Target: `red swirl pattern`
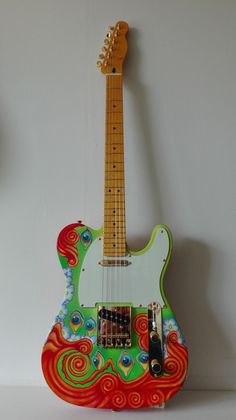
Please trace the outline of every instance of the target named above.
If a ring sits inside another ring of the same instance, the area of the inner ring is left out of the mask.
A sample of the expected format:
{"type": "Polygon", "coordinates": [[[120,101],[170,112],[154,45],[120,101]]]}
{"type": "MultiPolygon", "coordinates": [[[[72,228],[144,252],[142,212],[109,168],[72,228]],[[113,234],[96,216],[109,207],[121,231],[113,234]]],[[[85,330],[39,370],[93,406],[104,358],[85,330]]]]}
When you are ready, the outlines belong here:
{"type": "MultiPolygon", "coordinates": [[[[185,379],[187,368],[187,350],[185,346],[179,343],[177,333],[173,332],[169,333],[166,344],[168,355],[164,363],[164,372],[167,374],[157,378],[152,377],[147,369],[139,378],[128,381],[124,380],[116,369],[112,360],[110,358],[101,370],[92,371],[91,362],[89,355],[92,349],[92,342],[88,339],[82,339],[76,342],[69,342],[63,338],[61,330],[61,324],[57,323],[53,328],[44,347],[42,357],[42,366],[45,378],[48,384],[57,395],[66,401],[77,405],[90,407],[119,409],[126,408],[142,408],[161,404],[172,397],[181,387],[185,379]],[[58,361],[62,361],[62,369],[63,375],[59,373],[58,366],[58,361]],[[91,368],[91,375],[88,374],[91,368]]],[[[134,324],[135,330],[139,336],[139,342],[145,342],[142,338],[147,330],[147,316],[140,314],[135,317],[134,324]]]]}
{"type": "Polygon", "coordinates": [[[67,380],[71,380],[72,377],[80,378],[87,374],[91,366],[91,363],[88,357],[79,353],[76,351],[72,351],[71,353],[67,354],[63,357],[62,364],[62,370],[67,380]]]}
{"type": "Polygon", "coordinates": [[[67,258],[68,265],[69,267],[73,267],[77,265],[78,261],[78,250],[76,246],[77,243],[80,237],[79,233],[74,229],[79,226],[84,226],[83,224],[79,223],[75,223],[67,226],[61,231],[58,237],[57,244],[57,249],[59,254],[67,258]]]}
{"type": "Polygon", "coordinates": [[[139,348],[147,352],[148,350],[148,323],[147,316],[144,314],[140,314],[136,316],[134,320],[134,330],[139,337],[138,342],[139,348]]]}

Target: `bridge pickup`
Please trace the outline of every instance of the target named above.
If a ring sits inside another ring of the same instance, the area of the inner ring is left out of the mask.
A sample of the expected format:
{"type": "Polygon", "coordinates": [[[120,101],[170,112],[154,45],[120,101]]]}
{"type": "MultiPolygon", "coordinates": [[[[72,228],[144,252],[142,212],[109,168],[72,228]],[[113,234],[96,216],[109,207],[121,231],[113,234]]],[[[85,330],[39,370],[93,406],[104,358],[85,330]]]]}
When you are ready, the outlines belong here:
{"type": "Polygon", "coordinates": [[[98,306],[98,333],[97,340],[98,346],[103,347],[108,347],[112,348],[117,347],[131,347],[131,306],[98,306]]]}
{"type": "Polygon", "coordinates": [[[108,321],[122,325],[128,325],[130,322],[130,318],[127,316],[123,315],[123,313],[121,312],[109,310],[105,308],[102,308],[99,312],[98,314],[101,319],[104,319],[108,321]]]}
{"type": "Polygon", "coordinates": [[[163,349],[162,340],[163,342],[162,333],[162,317],[161,308],[160,304],[156,302],[153,302],[148,305],[148,330],[149,352],[149,370],[151,375],[155,377],[162,375],[163,367],[163,349]]]}

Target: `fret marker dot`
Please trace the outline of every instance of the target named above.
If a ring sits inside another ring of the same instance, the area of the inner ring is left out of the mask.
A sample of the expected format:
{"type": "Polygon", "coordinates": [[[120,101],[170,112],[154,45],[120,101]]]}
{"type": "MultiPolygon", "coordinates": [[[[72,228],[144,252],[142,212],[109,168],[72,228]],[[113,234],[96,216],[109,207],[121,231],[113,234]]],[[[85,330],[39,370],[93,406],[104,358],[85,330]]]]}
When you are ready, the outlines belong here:
{"type": "Polygon", "coordinates": [[[115,247],[115,244],[113,244],[113,247],[115,247]]]}
{"type": "Polygon", "coordinates": [[[116,213],[115,209],[113,212],[114,213],[116,213]]]}
{"type": "Polygon", "coordinates": [[[113,223],[113,226],[117,225],[115,224],[117,223],[113,223]]]}
{"type": "Polygon", "coordinates": [[[116,147],[113,147],[113,150],[116,150],[116,147]]]}
{"type": "Polygon", "coordinates": [[[115,128],[117,127],[113,127],[113,130],[117,129],[115,128]]]}

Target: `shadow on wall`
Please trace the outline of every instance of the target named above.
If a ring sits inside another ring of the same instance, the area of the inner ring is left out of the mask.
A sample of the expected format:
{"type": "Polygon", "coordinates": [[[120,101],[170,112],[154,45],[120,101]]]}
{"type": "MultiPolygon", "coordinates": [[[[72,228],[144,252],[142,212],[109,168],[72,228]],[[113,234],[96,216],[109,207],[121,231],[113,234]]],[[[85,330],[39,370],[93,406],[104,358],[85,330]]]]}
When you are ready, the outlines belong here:
{"type": "MultiPolygon", "coordinates": [[[[174,251],[164,281],[164,286],[167,298],[171,305],[185,337],[189,351],[189,371],[186,385],[187,389],[201,389],[213,387],[220,388],[220,384],[213,384],[214,377],[220,377],[219,365],[222,355],[229,350],[230,345],[224,332],[211,311],[210,301],[208,297],[208,289],[210,285],[211,257],[213,251],[205,244],[193,239],[174,240],[174,251]]],[[[125,83],[132,96],[141,142],[142,159],[144,160],[144,167],[148,168],[148,181],[151,186],[148,199],[148,216],[154,226],[157,220],[165,221],[165,205],[162,200],[159,182],[161,178],[166,180],[165,174],[157,174],[158,163],[153,152],[153,141],[158,142],[156,134],[152,131],[147,100],[149,96],[149,91],[139,80],[137,72],[139,60],[139,51],[137,45],[138,31],[131,28],[128,35],[129,51],[125,68],[126,79],[125,83]]],[[[147,244],[147,238],[141,237],[133,237],[129,246],[133,248],[132,241],[135,245],[135,249],[140,249],[147,244]]],[[[173,200],[168,197],[168,205],[173,200]]]]}
{"type": "Polygon", "coordinates": [[[206,244],[190,239],[175,241],[173,256],[166,274],[165,283],[165,290],[168,300],[173,308],[185,336],[189,352],[189,377],[186,383],[187,387],[193,389],[200,388],[220,388],[220,384],[218,380],[222,372],[222,355],[230,353],[230,344],[225,333],[212,312],[209,297],[209,286],[211,266],[211,250],[206,244]]]}
{"type": "MultiPolygon", "coordinates": [[[[154,151],[153,145],[158,143],[157,134],[152,126],[152,120],[149,116],[151,113],[149,100],[151,93],[151,88],[140,82],[138,71],[140,67],[140,53],[138,47],[138,31],[131,28],[128,34],[129,51],[126,59],[124,73],[125,73],[124,82],[126,90],[129,91],[132,99],[132,107],[134,111],[135,118],[136,129],[139,134],[135,139],[135,147],[137,147],[142,158],[142,165],[143,175],[146,179],[145,184],[150,186],[149,190],[144,192],[148,203],[146,210],[145,217],[149,220],[152,227],[156,224],[158,220],[164,220],[163,215],[163,209],[161,205],[159,182],[160,178],[157,173],[157,168],[159,168],[159,163],[156,156],[156,146],[154,151]]],[[[148,237],[131,238],[130,248],[141,249],[146,245],[148,238],[148,237]]],[[[142,203],[143,195],[141,190],[138,198],[142,203]]],[[[136,178],[135,174],[131,174],[134,181],[136,178]]],[[[141,171],[136,165],[136,172],[141,171]]],[[[132,197],[132,190],[128,196],[132,197]]]]}

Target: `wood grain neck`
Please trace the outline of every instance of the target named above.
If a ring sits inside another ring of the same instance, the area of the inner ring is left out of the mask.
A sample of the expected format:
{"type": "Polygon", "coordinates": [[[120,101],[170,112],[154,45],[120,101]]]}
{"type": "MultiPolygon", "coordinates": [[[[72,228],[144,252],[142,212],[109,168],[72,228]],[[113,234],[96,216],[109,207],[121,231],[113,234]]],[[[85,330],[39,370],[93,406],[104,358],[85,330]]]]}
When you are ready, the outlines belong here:
{"type": "Polygon", "coordinates": [[[105,180],[104,203],[104,229],[103,256],[122,256],[126,255],[126,232],[125,209],[125,187],[124,164],[124,145],[123,122],[123,105],[122,82],[122,75],[106,75],[106,116],[105,120],[106,124],[105,133],[105,180]]]}

